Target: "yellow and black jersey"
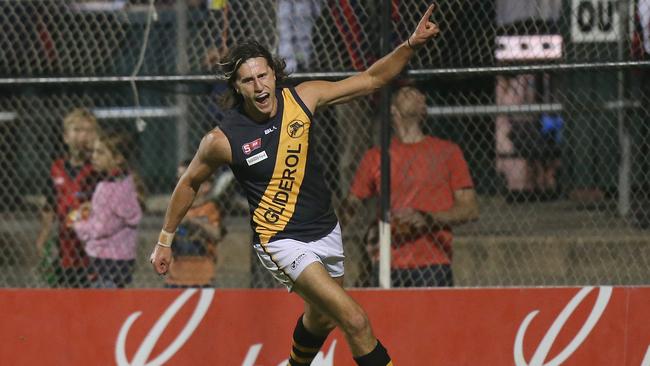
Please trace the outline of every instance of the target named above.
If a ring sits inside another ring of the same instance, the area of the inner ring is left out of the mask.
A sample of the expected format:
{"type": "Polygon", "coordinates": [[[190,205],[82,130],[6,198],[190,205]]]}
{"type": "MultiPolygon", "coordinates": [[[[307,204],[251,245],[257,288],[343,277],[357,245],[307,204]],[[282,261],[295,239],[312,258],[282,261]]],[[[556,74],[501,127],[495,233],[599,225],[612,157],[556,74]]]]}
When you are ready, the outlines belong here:
{"type": "Polygon", "coordinates": [[[232,153],[231,168],[236,178],[246,193],[251,213],[251,225],[255,234],[254,243],[266,244],[271,241],[287,238],[307,242],[319,239],[330,233],[337,224],[337,218],[332,208],[330,192],[326,185],[322,175],[322,169],[315,153],[315,149],[310,131],[312,115],[292,87],[276,90],[277,106],[277,114],[266,122],[259,123],[250,119],[240,110],[234,109],[227,112],[224,119],[219,126],[229,141],[232,153]]]}

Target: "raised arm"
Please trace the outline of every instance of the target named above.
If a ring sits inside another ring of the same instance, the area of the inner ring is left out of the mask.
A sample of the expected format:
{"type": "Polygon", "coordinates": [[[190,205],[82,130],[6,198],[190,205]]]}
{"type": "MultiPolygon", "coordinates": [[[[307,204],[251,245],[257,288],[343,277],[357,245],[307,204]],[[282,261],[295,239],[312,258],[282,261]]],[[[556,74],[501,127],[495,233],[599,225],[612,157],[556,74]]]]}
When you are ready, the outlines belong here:
{"type": "Polygon", "coordinates": [[[221,130],[215,129],[209,133],[203,138],[197,151],[186,171],[177,183],[168,205],[160,238],[154,249],[150,259],[157,273],[162,274],[166,273],[171,262],[171,246],[171,239],[177,227],[189,209],[201,184],[211,176],[218,167],[231,161],[231,152],[229,142],[221,130]],[[171,238],[165,233],[172,233],[171,238]]]}
{"type": "Polygon", "coordinates": [[[439,32],[438,26],[429,20],[435,5],[431,5],[427,10],[418,24],[414,32],[406,40],[390,53],[377,61],[366,70],[360,73],[336,82],[320,81],[310,81],[302,83],[296,87],[297,92],[312,112],[320,107],[345,102],[355,98],[373,93],[387,84],[401,72],[413,55],[415,50],[421,47],[430,39],[436,36],[439,32]]]}

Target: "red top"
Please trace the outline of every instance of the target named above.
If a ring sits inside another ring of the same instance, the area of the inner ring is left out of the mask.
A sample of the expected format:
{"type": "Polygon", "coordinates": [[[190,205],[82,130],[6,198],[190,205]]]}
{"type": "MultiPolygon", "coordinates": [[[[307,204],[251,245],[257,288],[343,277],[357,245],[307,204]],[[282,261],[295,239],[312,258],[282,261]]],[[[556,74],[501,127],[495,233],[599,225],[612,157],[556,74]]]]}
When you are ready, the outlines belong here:
{"type": "MultiPolygon", "coordinates": [[[[454,206],[453,192],[465,188],[473,188],[473,182],[463,154],[458,145],[450,141],[428,136],[421,141],[413,144],[405,144],[394,138],[390,145],[391,168],[391,208],[393,212],[408,208],[429,212],[445,211],[454,206]]],[[[414,240],[403,243],[398,247],[393,246],[391,263],[393,268],[413,268],[439,264],[450,264],[452,255],[452,228],[431,232],[414,240]]],[[[376,147],[369,150],[364,156],[358,168],[349,192],[361,200],[380,194],[380,149],[376,147]]]]}
{"type": "Polygon", "coordinates": [[[59,222],[59,231],[58,236],[61,262],[60,264],[63,268],[78,267],[87,265],[87,260],[83,246],[72,229],[65,226],[66,216],[73,210],[78,208],[80,204],[90,200],[94,186],[95,174],[90,163],[86,163],[81,167],[76,168],[67,163],[65,159],[59,159],[53,162],[50,173],[51,178],[52,190],[49,200],[53,207],[57,215],[59,222]]]}

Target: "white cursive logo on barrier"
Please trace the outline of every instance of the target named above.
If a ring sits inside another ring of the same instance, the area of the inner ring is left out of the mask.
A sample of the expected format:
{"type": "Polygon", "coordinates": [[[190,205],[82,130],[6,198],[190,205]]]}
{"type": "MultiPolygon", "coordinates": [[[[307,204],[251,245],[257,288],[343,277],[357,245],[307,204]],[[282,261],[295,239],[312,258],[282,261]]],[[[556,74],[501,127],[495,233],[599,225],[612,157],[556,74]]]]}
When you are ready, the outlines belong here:
{"type": "Polygon", "coordinates": [[[116,344],[115,355],[116,361],[118,366],[156,366],[161,365],[168,361],[183,345],[193,333],[206,313],[211,303],[214,296],[214,289],[204,289],[200,290],[200,298],[194,311],[188,322],[179,334],[168,347],[153,360],[148,361],[151,352],[159,338],[169,323],[186,302],[191,298],[193,294],[199,290],[195,289],[188,289],[183,292],[167,309],[154,325],[142,342],[136,352],[131,362],[128,361],[125,352],[126,339],[129,331],[132,325],[142,313],[141,311],[134,312],[126,319],[119,332],[116,344]]]}
{"type": "Polygon", "coordinates": [[[641,366],[650,366],[650,345],[647,349],[646,353],[643,360],[641,364],[641,366]]]}
{"type": "MultiPolygon", "coordinates": [[[[320,350],[311,363],[311,366],[334,366],[334,357],[335,349],[337,341],[335,339],[331,345],[326,355],[320,350]]],[[[248,352],[241,366],[254,366],[258,356],[262,348],[263,344],[259,343],[250,347],[248,352]]],[[[278,364],[278,366],[283,366],[288,365],[289,360],[285,359],[278,364]]]]}
{"type": "Polygon", "coordinates": [[[612,287],[607,286],[605,287],[600,287],[598,296],[594,306],[585,323],[570,343],[554,358],[547,362],[545,362],[552,345],[560,331],[568,319],[578,306],[584,299],[595,287],[586,287],[581,289],[566,306],[560,313],[547,332],[538,346],[529,363],[524,359],[523,350],[524,335],[528,327],[534,318],[540,311],[536,310],[528,314],[521,324],[516,336],[514,348],[514,358],[516,366],[557,366],[563,363],[579,347],[589,334],[600,318],[606,307],[612,295],[612,287]]]}

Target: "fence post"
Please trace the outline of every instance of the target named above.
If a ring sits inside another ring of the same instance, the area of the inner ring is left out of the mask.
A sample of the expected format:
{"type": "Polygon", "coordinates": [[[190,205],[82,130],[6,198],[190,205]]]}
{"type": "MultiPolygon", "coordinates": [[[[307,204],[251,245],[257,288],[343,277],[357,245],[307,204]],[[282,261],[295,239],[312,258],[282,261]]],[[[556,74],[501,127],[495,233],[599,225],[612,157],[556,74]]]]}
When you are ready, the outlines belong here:
{"type": "MultiPolygon", "coordinates": [[[[390,277],[390,257],[391,251],[390,222],[390,158],[389,154],[390,138],[390,92],[388,87],[381,90],[380,114],[381,124],[381,205],[380,236],[379,284],[381,288],[390,288],[391,284],[390,277]]],[[[391,0],[384,0],[381,4],[381,36],[380,40],[381,48],[381,54],[386,55],[390,50],[390,34],[391,20],[390,18],[391,0]]]]}
{"type": "MultiPolygon", "coordinates": [[[[631,169],[632,164],[631,155],[631,137],[629,129],[626,122],[625,96],[625,73],[622,69],[617,72],[618,82],[618,99],[623,105],[617,110],[618,124],[618,134],[621,152],[618,181],[618,211],[621,216],[626,216],[630,210],[631,180],[631,169]]],[[[618,5],[621,16],[620,27],[620,36],[618,40],[618,60],[621,61],[625,59],[625,48],[629,33],[628,25],[629,21],[628,6],[628,1],[621,1],[618,5]]]]}

